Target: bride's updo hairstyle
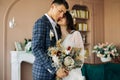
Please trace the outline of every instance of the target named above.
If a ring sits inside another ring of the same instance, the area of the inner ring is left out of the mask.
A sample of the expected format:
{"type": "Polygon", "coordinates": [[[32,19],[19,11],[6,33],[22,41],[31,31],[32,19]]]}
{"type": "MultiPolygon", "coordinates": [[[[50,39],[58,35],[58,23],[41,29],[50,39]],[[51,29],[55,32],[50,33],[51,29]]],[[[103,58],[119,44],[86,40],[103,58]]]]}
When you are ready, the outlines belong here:
{"type": "Polygon", "coordinates": [[[71,15],[68,10],[67,12],[66,10],[66,14],[65,12],[64,17],[66,18],[67,28],[66,28],[69,33],[73,30],[75,30],[75,29],[72,16],[71,15]]]}
{"type": "Polygon", "coordinates": [[[66,0],[53,0],[52,4],[64,5],[67,10],[69,7],[68,2],[67,4],[66,0]]]}

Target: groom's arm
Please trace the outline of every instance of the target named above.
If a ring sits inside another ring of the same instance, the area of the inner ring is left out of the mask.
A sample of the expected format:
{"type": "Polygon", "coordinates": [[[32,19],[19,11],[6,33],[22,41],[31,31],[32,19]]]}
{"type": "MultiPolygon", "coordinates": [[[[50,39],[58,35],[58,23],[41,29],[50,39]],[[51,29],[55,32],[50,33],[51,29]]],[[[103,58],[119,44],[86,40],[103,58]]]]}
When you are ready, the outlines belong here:
{"type": "Polygon", "coordinates": [[[36,22],[34,27],[33,30],[32,45],[32,52],[37,60],[38,60],[40,65],[44,65],[42,66],[50,72],[50,73],[55,74],[56,70],[56,68],[54,67],[52,67],[52,62],[48,55],[48,53],[47,55],[45,48],[46,50],[46,38],[47,28],[45,27],[47,27],[46,23],[41,21],[42,20],[40,20],[36,22]]]}
{"type": "Polygon", "coordinates": [[[57,77],[62,78],[68,75],[68,71],[67,71],[63,68],[59,68],[56,72],[56,68],[54,67],[52,67],[51,63],[52,65],[52,62],[47,53],[45,53],[45,44],[46,36],[45,38],[47,28],[46,30],[46,27],[47,25],[40,21],[41,22],[36,22],[34,27],[33,30],[32,45],[32,52],[37,60],[39,61],[41,65],[43,65],[44,68],[48,70],[51,74],[56,74],[57,77]]]}

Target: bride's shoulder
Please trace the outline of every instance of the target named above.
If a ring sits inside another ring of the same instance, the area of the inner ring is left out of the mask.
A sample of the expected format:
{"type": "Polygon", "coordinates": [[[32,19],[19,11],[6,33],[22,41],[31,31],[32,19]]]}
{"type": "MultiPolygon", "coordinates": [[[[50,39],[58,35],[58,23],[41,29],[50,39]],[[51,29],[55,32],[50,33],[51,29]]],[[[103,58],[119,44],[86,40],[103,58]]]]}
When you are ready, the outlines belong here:
{"type": "Polygon", "coordinates": [[[73,33],[80,34],[80,32],[78,31],[76,31],[73,33]]]}
{"type": "Polygon", "coordinates": [[[72,30],[71,33],[72,34],[80,34],[80,32],[76,30],[72,30]]]}

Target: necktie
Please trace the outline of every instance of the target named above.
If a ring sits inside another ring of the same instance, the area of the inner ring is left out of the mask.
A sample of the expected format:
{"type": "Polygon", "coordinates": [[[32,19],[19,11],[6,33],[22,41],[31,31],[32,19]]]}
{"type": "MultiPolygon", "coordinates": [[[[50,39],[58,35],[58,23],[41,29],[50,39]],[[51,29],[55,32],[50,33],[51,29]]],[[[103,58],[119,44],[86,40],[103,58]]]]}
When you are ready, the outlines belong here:
{"type": "Polygon", "coordinates": [[[55,25],[53,28],[54,29],[56,41],[58,40],[58,38],[57,29],[55,25]]]}
{"type": "Polygon", "coordinates": [[[60,28],[56,25],[55,27],[57,32],[58,40],[59,40],[61,35],[60,34],[60,28]]]}
{"type": "Polygon", "coordinates": [[[58,40],[61,39],[61,35],[62,35],[60,26],[58,25],[55,27],[57,32],[58,38],[58,40]]]}

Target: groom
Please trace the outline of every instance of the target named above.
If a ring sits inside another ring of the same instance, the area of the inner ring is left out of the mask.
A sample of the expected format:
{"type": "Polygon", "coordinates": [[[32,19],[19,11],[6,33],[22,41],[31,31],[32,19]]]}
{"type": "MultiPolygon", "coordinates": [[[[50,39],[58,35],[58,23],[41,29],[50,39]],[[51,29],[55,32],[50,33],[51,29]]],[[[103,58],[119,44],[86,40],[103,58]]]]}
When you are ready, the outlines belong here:
{"type": "Polygon", "coordinates": [[[55,78],[56,76],[60,78],[62,78],[68,75],[68,73],[64,68],[56,69],[56,68],[52,66],[52,61],[50,57],[48,56],[47,51],[50,46],[55,46],[56,42],[60,37],[59,27],[58,26],[56,31],[56,23],[59,19],[63,17],[64,13],[66,13],[66,11],[69,7],[67,2],[64,0],[54,0],[52,3],[50,8],[48,12],[35,22],[34,29],[33,27],[32,43],[32,53],[34,54],[35,58],[35,60],[33,64],[33,68],[32,70],[33,76],[33,80],[55,80],[55,78]]]}

